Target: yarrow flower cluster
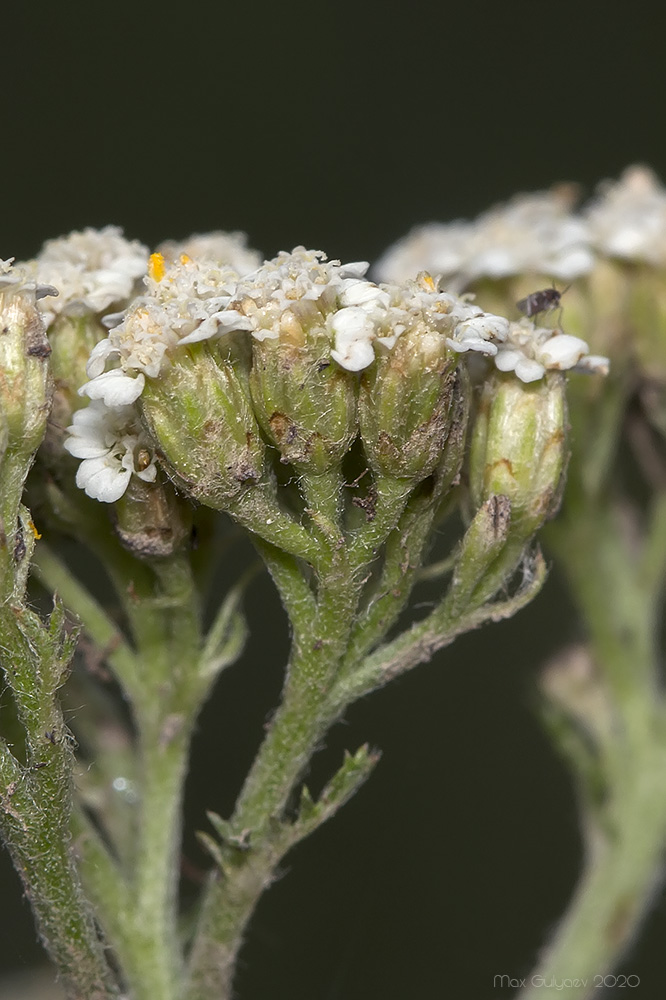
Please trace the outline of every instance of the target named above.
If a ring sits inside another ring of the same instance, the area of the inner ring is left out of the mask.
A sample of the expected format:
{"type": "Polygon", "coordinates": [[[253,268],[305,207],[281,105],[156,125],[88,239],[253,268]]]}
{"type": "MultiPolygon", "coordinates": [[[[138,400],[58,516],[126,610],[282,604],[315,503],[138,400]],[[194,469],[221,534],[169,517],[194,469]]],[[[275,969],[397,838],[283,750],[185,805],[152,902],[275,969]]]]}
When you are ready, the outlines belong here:
{"type": "Polygon", "coordinates": [[[133,293],[136,283],[146,272],[149,251],[139,241],[127,241],[118,227],[109,226],[101,230],[88,229],[46,242],[42,251],[36,259],[24,265],[28,273],[40,284],[54,286],[58,291],[58,297],[41,306],[46,326],[50,326],[59,314],[65,311],[79,310],[83,312],[102,313],[112,305],[126,302],[133,293]]]}
{"type": "Polygon", "coordinates": [[[194,234],[181,241],[165,241],[158,246],[157,250],[167,262],[174,262],[184,254],[200,262],[212,262],[229,265],[240,275],[245,275],[257,269],[262,264],[262,255],[257,251],[247,246],[247,237],[245,233],[216,231],[204,234],[194,234]]]}
{"type": "Polygon", "coordinates": [[[459,221],[447,224],[433,223],[418,227],[391,247],[376,264],[375,271],[380,280],[400,281],[417,271],[426,270],[443,279],[449,288],[462,289],[481,277],[499,279],[521,273],[541,273],[569,282],[590,270],[594,260],[585,221],[571,214],[573,189],[563,186],[551,191],[516,197],[506,204],[494,207],[473,221],[459,221]]]}
{"type": "Polygon", "coordinates": [[[87,370],[91,380],[81,391],[93,399],[101,399],[109,406],[127,405],[139,398],[145,384],[145,376],[156,378],[170,361],[168,355],[176,348],[218,336],[226,330],[243,327],[243,319],[234,309],[226,309],[233,297],[240,276],[232,267],[208,261],[195,261],[183,253],[176,263],[167,266],[162,255],[158,253],[151,256],[148,276],[145,280],[147,292],[135,300],[125,314],[115,314],[106,318],[105,322],[113,327],[108,337],[98,343],[92,351],[87,370]],[[105,371],[108,360],[116,361],[120,367],[105,371]]]}
{"type": "MultiPolygon", "coordinates": [[[[379,284],[365,279],[368,263],[329,261],[323,252],[296,247],[242,276],[231,265],[219,263],[218,253],[204,249],[196,260],[175,244],[150,257],[144,294],[134,299],[125,312],[104,318],[110,334],[93,348],[87,368],[90,379],[79,391],[93,400],[93,409],[75,413],[66,448],[84,461],[76,480],[89,495],[109,501],[121,495],[133,472],[148,481],[154,473],[154,461],[139,469],[136,458],[149,444],[141,435],[136,406],[148,379],[158,379],[176,360],[177,349],[206,340],[213,341],[234,331],[247,333],[258,342],[281,340],[299,346],[314,335],[327,337],[332,361],[350,372],[361,372],[374,362],[376,350],[392,350],[400,336],[417,331],[426,357],[428,337],[456,355],[474,351],[493,359],[501,371],[514,371],[523,382],[541,378],[548,369],[567,369],[579,366],[589,353],[585,341],[550,330],[538,330],[527,320],[513,324],[439,288],[427,272],[402,283],[379,284]]],[[[587,358],[587,370],[603,370],[605,359],[587,358]]]]}
{"type": "Polygon", "coordinates": [[[645,262],[655,266],[663,266],[666,262],[666,191],[652,171],[642,166],[635,166],[626,170],[620,181],[601,183],[598,197],[586,210],[585,217],[592,245],[600,253],[630,261],[645,262]]]}
{"type": "Polygon", "coordinates": [[[568,282],[589,273],[600,255],[659,265],[666,261],[666,192],[650,169],[638,166],[627,169],[619,181],[601,184],[597,196],[581,214],[573,212],[574,190],[563,185],[551,191],[519,196],[482,214],[474,222],[462,221],[446,224],[433,223],[418,227],[391,247],[376,264],[375,271],[380,280],[400,281],[419,270],[425,269],[443,279],[449,288],[463,289],[481,278],[499,279],[529,273],[549,276],[553,279],[568,282]]]}

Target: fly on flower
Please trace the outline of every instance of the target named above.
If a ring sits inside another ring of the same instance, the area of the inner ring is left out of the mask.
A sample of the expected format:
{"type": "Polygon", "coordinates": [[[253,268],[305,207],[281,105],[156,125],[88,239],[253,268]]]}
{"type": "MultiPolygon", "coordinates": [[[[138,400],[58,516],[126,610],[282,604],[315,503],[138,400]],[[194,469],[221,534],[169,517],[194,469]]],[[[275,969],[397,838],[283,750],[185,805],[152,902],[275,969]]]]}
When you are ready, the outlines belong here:
{"type": "Polygon", "coordinates": [[[527,317],[531,318],[541,313],[557,309],[561,304],[561,298],[571,286],[569,284],[564,290],[560,291],[554,287],[538,290],[528,295],[516,303],[517,309],[527,317]]]}

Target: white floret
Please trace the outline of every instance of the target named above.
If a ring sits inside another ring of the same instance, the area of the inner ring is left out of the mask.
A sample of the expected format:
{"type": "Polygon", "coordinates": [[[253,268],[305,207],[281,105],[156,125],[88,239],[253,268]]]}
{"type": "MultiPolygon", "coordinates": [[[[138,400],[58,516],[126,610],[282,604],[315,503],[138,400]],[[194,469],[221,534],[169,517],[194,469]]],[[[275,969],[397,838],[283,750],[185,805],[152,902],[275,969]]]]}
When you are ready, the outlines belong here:
{"type": "Polygon", "coordinates": [[[148,465],[139,467],[135,457],[139,451],[151,453],[151,445],[142,428],[135,409],[131,406],[109,408],[99,399],[74,413],[72,425],[67,428],[69,435],[64,445],[67,451],[75,457],[82,459],[76,474],[76,483],[90,498],[107,503],[114,503],[123,496],[133,474],[147,482],[155,482],[156,474],[155,458],[153,454],[148,465]]]}

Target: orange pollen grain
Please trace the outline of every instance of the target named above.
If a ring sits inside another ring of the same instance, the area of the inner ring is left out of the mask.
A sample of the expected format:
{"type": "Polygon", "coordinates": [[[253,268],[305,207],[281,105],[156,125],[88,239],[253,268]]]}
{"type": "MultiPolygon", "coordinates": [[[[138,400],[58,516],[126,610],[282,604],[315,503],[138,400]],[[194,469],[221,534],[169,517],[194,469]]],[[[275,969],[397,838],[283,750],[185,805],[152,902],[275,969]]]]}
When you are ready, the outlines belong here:
{"type": "Polygon", "coordinates": [[[431,275],[425,272],[422,277],[423,283],[429,290],[434,291],[435,289],[435,283],[431,275]]]}
{"type": "Polygon", "coordinates": [[[165,274],[165,264],[163,255],[157,252],[150,255],[149,264],[149,274],[152,279],[158,282],[162,280],[165,274]]]}
{"type": "Polygon", "coordinates": [[[42,534],[38,532],[36,527],[32,520],[28,522],[31,530],[36,540],[42,539],[42,534]]]}
{"type": "Polygon", "coordinates": [[[181,265],[185,265],[191,262],[192,258],[188,255],[184,253],[183,252],[180,256],[180,261],[181,265]]]}

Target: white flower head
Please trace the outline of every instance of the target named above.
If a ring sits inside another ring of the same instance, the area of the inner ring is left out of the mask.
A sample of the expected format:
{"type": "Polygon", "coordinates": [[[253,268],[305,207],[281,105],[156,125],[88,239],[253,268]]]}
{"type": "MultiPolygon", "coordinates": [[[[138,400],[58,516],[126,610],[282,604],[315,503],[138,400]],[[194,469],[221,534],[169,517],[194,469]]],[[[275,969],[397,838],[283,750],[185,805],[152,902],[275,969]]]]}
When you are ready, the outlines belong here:
{"type": "Polygon", "coordinates": [[[590,355],[587,343],[580,338],[551,329],[536,327],[527,319],[517,323],[510,324],[507,338],[499,347],[493,362],[499,371],[514,372],[519,379],[526,383],[542,379],[548,370],[571,370],[588,373],[607,374],[609,366],[608,358],[590,355]]]}
{"type": "Polygon", "coordinates": [[[196,261],[185,254],[167,265],[162,254],[156,253],[150,256],[148,272],[145,278],[146,293],[134,300],[126,312],[105,318],[114,325],[107,338],[98,343],[91,353],[87,368],[91,380],[79,391],[93,398],[102,398],[108,406],[135,401],[143,390],[146,377],[156,378],[170,363],[170,354],[178,347],[218,336],[230,328],[247,329],[250,323],[228,306],[235,292],[239,276],[233,268],[210,259],[196,261]],[[104,371],[109,360],[119,366],[111,371],[104,371]]]}
{"type": "Polygon", "coordinates": [[[630,260],[643,261],[662,267],[666,262],[666,190],[648,167],[634,166],[626,170],[618,182],[606,182],[600,186],[598,198],[589,207],[586,214],[592,240],[599,251],[610,256],[630,260]]]}
{"type": "Polygon", "coordinates": [[[35,260],[28,262],[26,266],[40,284],[51,285],[58,289],[59,297],[41,307],[47,327],[60,312],[78,309],[100,313],[106,310],[113,304],[126,302],[132,294],[137,280],[145,274],[148,261],[148,249],[138,242],[126,240],[118,227],[109,226],[100,230],[89,228],[45,243],[41,252],[35,260]]]}
{"type": "Polygon", "coordinates": [[[230,232],[216,231],[205,234],[194,234],[181,241],[165,241],[157,248],[167,262],[174,262],[184,255],[200,262],[204,261],[232,267],[240,275],[245,275],[259,268],[262,262],[262,255],[257,251],[248,247],[247,234],[240,232],[230,232]]]}
{"type": "Polygon", "coordinates": [[[240,281],[236,293],[235,306],[247,320],[252,334],[257,340],[277,339],[287,331],[296,336],[305,328],[325,326],[328,317],[342,304],[345,293],[349,293],[355,301],[371,299],[378,286],[361,280],[368,267],[367,262],[344,264],[336,260],[328,261],[325,253],[298,247],[290,253],[282,252],[240,281]]]}
{"type": "Polygon", "coordinates": [[[379,278],[385,280],[404,280],[422,269],[445,279],[448,287],[459,290],[481,278],[499,279],[526,273],[540,273],[568,282],[589,271],[594,262],[585,221],[571,213],[573,199],[571,187],[561,186],[551,191],[519,196],[482,214],[473,222],[458,221],[450,224],[433,223],[415,229],[386,252],[374,269],[379,278]]]}
{"type": "Polygon", "coordinates": [[[400,336],[413,335],[412,345],[424,364],[441,357],[441,345],[457,353],[476,351],[491,355],[497,351],[495,342],[504,340],[508,331],[508,321],[484,312],[476,306],[439,289],[429,273],[424,272],[415,279],[398,284],[387,283],[379,285],[363,282],[368,287],[362,291],[354,284],[339,297],[342,305],[329,322],[335,341],[335,349],[330,353],[338,363],[352,371],[362,370],[374,360],[374,340],[390,351],[400,336]]]}
{"type": "Polygon", "coordinates": [[[72,425],[67,428],[70,436],[64,443],[65,449],[75,457],[82,459],[76,474],[76,483],[89,497],[105,503],[113,503],[120,499],[125,492],[133,474],[147,482],[154,482],[156,477],[155,457],[152,451],[152,444],[141,424],[136,409],[131,405],[108,408],[102,400],[94,400],[87,407],[74,412],[72,425]]]}

